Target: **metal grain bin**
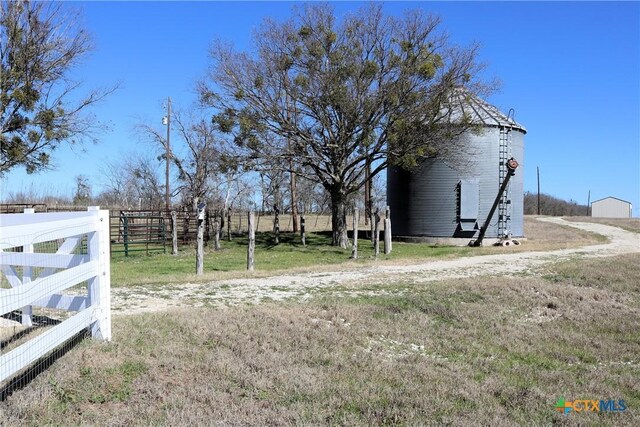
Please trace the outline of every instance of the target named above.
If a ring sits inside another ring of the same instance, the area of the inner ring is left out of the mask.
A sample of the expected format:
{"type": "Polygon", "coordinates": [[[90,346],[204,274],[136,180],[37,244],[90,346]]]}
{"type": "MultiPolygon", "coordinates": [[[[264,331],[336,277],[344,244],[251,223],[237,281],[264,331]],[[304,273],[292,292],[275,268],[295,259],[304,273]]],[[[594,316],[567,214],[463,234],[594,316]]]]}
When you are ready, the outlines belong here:
{"type": "Polygon", "coordinates": [[[490,210],[506,172],[506,160],[512,157],[518,161],[520,166],[511,180],[486,233],[488,239],[507,236],[524,237],[523,221],[524,136],[527,130],[509,117],[477,97],[466,95],[460,101],[460,110],[483,128],[480,133],[467,132],[451,142],[457,147],[455,157],[426,159],[414,170],[410,172],[398,167],[390,166],[387,171],[387,202],[391,209],[394,237],[445,243],[464,244],[476,237],[490,210]]]}

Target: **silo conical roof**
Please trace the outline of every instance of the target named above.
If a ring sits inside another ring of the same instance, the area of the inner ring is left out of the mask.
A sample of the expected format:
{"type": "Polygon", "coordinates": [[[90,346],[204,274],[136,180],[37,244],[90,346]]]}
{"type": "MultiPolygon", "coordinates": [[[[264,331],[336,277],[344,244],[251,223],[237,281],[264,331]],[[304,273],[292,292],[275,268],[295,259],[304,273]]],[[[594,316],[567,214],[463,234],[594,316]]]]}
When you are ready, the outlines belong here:
{"type": "Polygon", "coordinates": [[[506,115],[497,108],[490,104],[463,88],[458,87],[453,90],[450,99],[447,113],[453,122],[465,115],[469,117],[472,123],[492,127],[510,127],[526,133],[524,126],[515,121],[512,117],[506,115]]]}

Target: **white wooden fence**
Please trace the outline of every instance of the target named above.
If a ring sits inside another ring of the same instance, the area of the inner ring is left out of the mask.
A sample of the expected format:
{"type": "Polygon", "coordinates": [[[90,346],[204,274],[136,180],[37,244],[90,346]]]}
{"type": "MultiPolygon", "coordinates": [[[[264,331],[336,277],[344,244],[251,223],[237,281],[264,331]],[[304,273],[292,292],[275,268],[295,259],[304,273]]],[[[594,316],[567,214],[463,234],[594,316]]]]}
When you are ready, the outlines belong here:
{"type": "Polygon", "coordinates": [[[21,309],[22,326],[31,326],[33,308],[48,313],[58,313],[73,312],[62,322],[0,356],[0,382],[13,376],[52,351],[84,329],[89,328],[93,337],[104,340],[111,340],[110,284],[109,213],[96,207],[89,207],[87,212],[37,213],[26,209],[24,214],[0,214],[0,265],[5,285],[0,291],[0,316],[14,314],[21,309]],[[70,294],[72,290],[83,294],[70,294]]]}

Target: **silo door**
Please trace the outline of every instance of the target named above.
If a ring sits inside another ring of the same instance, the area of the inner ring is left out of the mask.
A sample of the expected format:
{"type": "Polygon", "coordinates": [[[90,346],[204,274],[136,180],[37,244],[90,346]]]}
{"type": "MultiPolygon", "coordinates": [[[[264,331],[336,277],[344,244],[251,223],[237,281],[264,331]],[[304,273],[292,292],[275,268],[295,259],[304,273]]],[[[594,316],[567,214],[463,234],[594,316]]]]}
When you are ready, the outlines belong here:
{"type": "Polygon", "coordinates": [[[478,179],[464,179],[459,182],[459,195],[458,199],[459,203],[458,209],[459,213],[459,223],[461,231],[469,232],[474,231],[478,228],[477,223],[479,208],[479,184],[478,179]]]}

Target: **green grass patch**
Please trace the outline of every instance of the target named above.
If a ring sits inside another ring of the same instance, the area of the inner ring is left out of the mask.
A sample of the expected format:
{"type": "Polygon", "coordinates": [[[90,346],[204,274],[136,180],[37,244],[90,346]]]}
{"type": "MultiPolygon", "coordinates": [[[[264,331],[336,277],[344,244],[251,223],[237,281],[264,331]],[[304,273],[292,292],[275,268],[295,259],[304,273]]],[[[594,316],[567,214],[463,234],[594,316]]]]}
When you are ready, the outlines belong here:
{"type": "MultiPolygon", "coordinates": [[[[124,286],[140,284],[161,284],[179,281],[203,282],[218,277],[222,274],[235,273],[245,274],[246,270],[247,238],[235,237],[231,242],[221,241],[221,251],[214,251],[212,247],[205,248],[204,268],[205,276],[195,276],[195,252],[193,248],[182,247],[178,256],[163,253],[147,255],[143,252],[136,252],[126,256],[122,253],[112,253],[112,273],[111,277],[113,286],[124,286]]],[[[343,249],[332,246],[330,236],[323,234],[309,234],[306,239],[307,245],[302,246],[297,235],[290,233],[281,233],[279,245],[273,244],[273,233],[256,233],[255,269],[264,272],[305,268],[323,265],[352,264],[367,264],[375,259],[371,244],[365,239],[360,239],[359,256],[358,261],[350,260],[351,249],[343,249]]],[[[463,256],[473,254],[473,249],[464,247],[446,247],[407,243],[394,242],[392,253],[388,255],[380,254],[379,260],[425,259],[430,258],[463,256]]]]}

